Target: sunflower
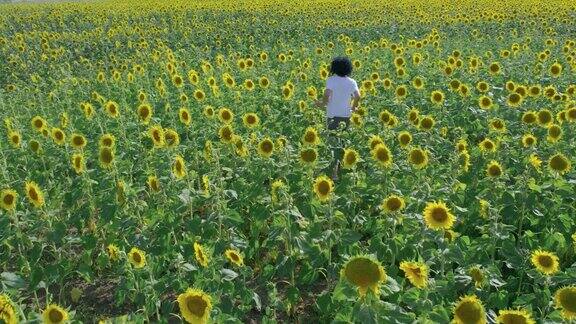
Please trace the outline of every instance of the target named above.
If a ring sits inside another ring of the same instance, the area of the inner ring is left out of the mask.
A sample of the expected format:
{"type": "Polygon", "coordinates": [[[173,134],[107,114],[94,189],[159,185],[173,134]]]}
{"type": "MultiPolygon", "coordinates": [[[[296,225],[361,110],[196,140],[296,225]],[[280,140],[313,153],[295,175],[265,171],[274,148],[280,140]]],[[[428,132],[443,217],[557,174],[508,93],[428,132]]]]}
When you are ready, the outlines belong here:
{"type": "Polygon", "coordinates": [[[218,112],[218,117],[220,121],[226,124],[228,124],[232,122],[234,117],[234,113],[229,109],[225,107],[221,108],[220,108],[218,112]]]}
{"type": "Polygon", "coordinates": [[[445,99],[444,93],[438,90],[436,90],[431,92],[430,99],[431,102],[436,105],[442,105],[445,99]]]}
{"type": "Polygon", "coordinates": [[[114,148],[116,140],[115,136],[111,134],[105,134],[101,136],[99,140],[99,146],[102,148],[114,148]]]}
{"type": "Polygon", "coordinates": [[[261,76],[263,77],[260,77],[258,82],[260,87],[263,88],[267,88],[270,84],[270,80],[265,76],[261,76]]]}
{"type": "Polygon", "coordinates": [[[120,252],[119,248],[116,245],[112,244],[108,244],[106,248],[106,251],[110,260],[113,261],[118,261],[120,257],[120,252]]]}
{"type": "Polygon", "coordinates": [[[320,142],[320,138],[318,134],[318,131],[313,127],[308,127],[305,131],[303,136],[302,138],[302,142],[306,145],[318,145],[320,142]]]}
{"type": "Polygon", "coordinates": [[[186,108],[183,107],[179,109],[179,119],[181,123],[187,126],[189,126],[191,123],[191,116],[189,110],[186,108]]]}
{"type": "Polygon", "coordinates": [[[225,255],[228,260],[234,264],[239,267],[241,267],[244,265],[244,261],[242,256],[238,250],[234,249],[228,249],[225,251],[225,255]]]}
{"type": "Polygon", "coordinates": [[[408,156],[408,160],[412,165],[418,169],[421,169],[426,167],[428,163],[428,154],[426,150],[423,150],[419,148],[414,148],[412,149],[411,149],[408,156]]]}
{"type": "Polygon", "coordinates": [[[36,130],[40,132],[47,127],[48,127],[46,120],[39,116],[36,116],[32,118],[31,123],[32,127],[36,130]]]}
{"type": "Polygon", "coordinates": [[[486,319],[486,315],[484,307],[479,299],[474,295],[470,295],[459,298],[461,299],[456,303],[454,309],[454,318],[452,322],[454,324],[482,324],[487,323],[486,319]]]}
{"type": "Polygon", "coordinates": [[[413,107],[408,113],[407,117],[410,122],[415,123],[419,118],[419,111],[417,108],[413,107]]]}
{"type": "Polygon", "coordinates": [[[85,137],[83,135],[74,133],[74,134],[71,135],[71,141],[70,141],[73,148],[78,149],[82,149],[87,145],[87,141],[85,137]]]}
{"type": "Polygon", "coordinates": [[[562,72],[562,65],[559,63],[555,63],[551,65],[549,71],[551,76],[556,78],[560,76],[562,72]]]}
{"type": "Polygon", "coordinates": [[[522,104],[523,100],[523,98],[520,94],[516,93],[512,93],[508,95],[507,101],[507,105],[511,107],[518,107],[522,104]]]}
{"type": "Polygon", "coordinates": [[[432,129],[435,123],[434,119],[432,117],[428,116],[424,116],[420,119],[418,127],[423,130],[428,130],[432,129]]]}
{"type": "Polygon", "coordinates": [[[172,172],[176,179],[182,179],[187,176],[187,171],[184,158],[180,155],[176,155],[176,156],[172,165],[172,172]]]}
{"type": "Polygon", "coordinates": [[[384,110],[380,112],[379,116],[379,120],[385,125],[387,125],[392,117],[393,116],[388,110],[384,109],[384,110]]]}
{"type": "Polygon", "coordinates": [[[534,168],[540,172],[540,169],[542,162],[538,156],[534,153],[533,153],[529,156],[528,161],[534,168]]]}
{"type": "Polygon", "coordinates": [[[503,173],[502,167],[501,166],[499,162],[493,160],[489,162],[487,166],[486,171],[487,176],[492,177],[498,177],[502,175],[503,173]]]}
{"type": "Polygon", "coordinates": [[[317,161],[318,155],[318,153],[316,149],[312,147],[306,147],[301,149],[300,154],[300,161],[304,164],[309,165],[313,164],[317,161]]]}
{"type": "Polygon", "coordinates": [[[408,95],[408,89],[405,85],[401,85],[397,87],[395,91],[395,95],[396,99],[401,100],[407,97],[408,95]]]}
{"type": "Polygon", "coordinates": [[[153,111],[152,113],[152,108],[149,104],[145,103],[144,103],[137,107],[137,114],[140,120],[144,125],[148,124],[152,117],[153,111]]]}
{"type": "Polygon", "coordinates": [[[425,84],[424,80],[421,77],[417,76],[412,81],[412,85],[415,89],[420,90],[424,88],[425,84]]]}
{"type": "Polygon", "coordinates": [[[342,165],[344,169],[353,169],[356,165],[359,160],[360,159],[359,154],[356,150],[349,148],[345,148],[343,156],[342,165]]]}
{"type": "Polygon", "coordinates": [[[382,167],[387,168],[391,167],[392,163],[392,155],[389,149],[385,144],[381,143],[381,144],[376,145],[372,151],[371,151],[373,159],[382,167]]]}
{"type": "Polygon", "coordinates": [[[74,153],[71,158],[71,163],[73,168],[77,174],[82,174],[85,170],[85,162],[84,155],[81,153],[74,153]]]}
{"type": "Polygon", "coordinates": [[[133,247],[130,251],[127,256],[128,257],[128,261],[137,269],[143,268],[146,264],[146,257],[145,252],[135,247],[133,247]]]}
{"type": "Polygon", "coordinates": [[[166,147],[171,148],[177,147],[180,143],[180,138],[179,134],[173,129],[169,128],[168,129],[164,129],[164,136],[166,147]]]}
{"type": "Polygon", "coordinates": [[[149,175],[147,181],[148,186],[152,192],[159,192],[160,190],[160,184],[159,180],[156,175],[149,175]]]}
{"type": "Polygon", "coordinates": [[[165,146],[166,145],[164,129],[159,125],[155,125],[148,129],[148,134],[152,140],[153,143],[155,148],[161,148],[165,146]]]}
{"type": "Polygon", "coordinates": [[[562,174],[567,173],[571,168],[571,164],[569,160],[564,154],[560,153],[557,153],[551,157],[548,162],[549,169],[560,174],[562,174]]]}
{"type": "Polygon", "coordinates": [[[108,115],[113,118],[117,118],[119,115],[119,106],[116,102],[112,101],[108,101],[105,105],[105,110],[108,115]]]}
{"type": "Polygon", "coordinates": [[[41,151],[41,144],[39,142],[35,140],[31,140],[29,143],[29,145],[33,153],[39,154],[41,151]]]}
{"type": "Polygon", "coordinates": [[[497,148],[497,145],[491,140],[487,138],[482,141],[479,144],[480,151],[484,153],[492,153],[496,152],[497,148]]]}
{"type": "Polygon", "coordinates": [[[572,107],[572,108],[567,109],[566,113],[566,117],[567,121],[571,122],[575,122],[576,120],[576,107],[572,107]]]}
{"type": "Polygon", "coordinates": [[[476,88],[479,92],[484,93],[489,91],[490,87],[488,83],[484,81],[480,81],[476,84],[476,88]]]}
{"type": "Polygon", "coordinates": [[[537,138],[531,134],[524,134],[522,138],[522,145],[527,148],[528,147],[530,147],[536,145],[537,141],[537,138]]]}
{"type": "Polygon", "coordinates": [[[506,125],[504,121],[502,119],[498,118],[495,118],[490,120],[489,125],[490,129],[494,131],[502,133],[506,131],[506,125]]]}
{"type": "Polygon", "coordinates": [[[258,143],[258,152],[262,157],[267,158],[268,158],[273,154],[274,150],[274,142],[269,138],[267,137],[258,143]]]}
{"type": "Polygon", "coordinates": [[[255,113],[246,113],[243,117],[243,123],[247,128],[251,129],[256,127],[260,124],[260,120],[257,114],[255,113]]]}
{"type": "Polygon", "coordinates": [[[479,107],[483,109],[489,109],[493,107],[493,99],[488,96],[484,95],[480,97],[479,96],[478,103],[479,107]]]}
{"type": "Polygon", "coordinates": [[[51,137],[56,144],[59,145],[64,145],[66,140],[66,135],[63,130],[62,130],[59,128],[52,128],[51,133],[51,137]]]}
{"type": "Polygon", "coordinates": [[[476,288],[480,288],[484,285],[485,281],[485,276],[483,271],[480,267],[476,266],[472,266],[468,271],[468,274],[472,279],[476,288]]]}
{"type": "Polygon", "coordinates": [[[380,144],[384,144],[384,142],[380,136],[376,135],[371,135],[368,141],[368,145],[371,151],[372,150],[373,150],[376,146],[380,144]]]}
{"type": "Polygon", "coordinates": [[[405,147],[409,145],[412,141],[412,135],[407,131],[402,131],[398,133],[397,137],[398,141],[401,146],[401,147],[405,147]]]}
{"type": "Polygon", "coordinates": [[[195,257],[196,260],[201,266],[206,267],[208,266],[209,259],[204,247],[200,244],[196,242],[193,245],[195,257]]]}
{"type": "Polygon", "coordinates": [[[215,114],[214,107],[208,105],[203,108],[203,113],[207,118],[211,119],[213,118],[215,114]]]}
{"type": "Polygon", "coordinates": [[[69,317],[68,312],[59,306],[55,304],[51,304],[47,306],[47,308],[42,312],[43,323],[48,324],[56,324],[63,323],[67,321],[69,317]]]}
{"type": "Polygon", "coordinates": [[[509,309],[507,310],[500,310],[499,315],[496,319],[496,323],[501,324],[536,324],[536,321],[532,317],[529,311],[524,309],[509,309]]]}
{"type": "Polygon", "coordinates": [[[470,156],[467,150],[464,150],[458,154],[459,163],[462,170],[463,171],[467,173],[471,164],[470,160],[470,156]]]}
{"type": "Polygon", "coordinates": [[[461,138],[457,141],[456,146],[456,151],[459,153],[464,152],[462,151],[467,151],[468,148],[468,144],[466,140],[467,139],[461,138]]]}
{"type": "Polygon", "coordinates": [[[0,294],[0,322],[7,324],[17,324],[18,322],[18,316],[15,310],[11,300],[9,296],[5,294],[0,294]]]}
{"type": "Polygon", "coordinates": [[[186,322],[194,324],[206,324],[208,322],[212,308],[212,300],[210,296],[201,290],[190,288],[184,293],[180,294],[177,298],[178,303],[182,316],[186,322]]]}
{"type": "Polygon", "coordinates": [[[25,186],[26,195],[28,199],[34,206],[34,207],[38,208],[42,207],[45,203],[44,195],[40,187],[35,182],[31,181],[26,181],[25,186]]]}
{"type": "Polygon", "coordinates": [[[444,229],[450,229],[453,225],[455,218],[446,204],[442,200],[437,202],[428,202],[423,212],[424,220],[428,228],[435,230],[444,229]]]}
{"type": "Polygon", "coordinates": [[[498,62],[494,62],[489,65],[489,73],[493,75],[499,74],[501,70],[500,64],[498,62]]]}
{"type": "Polygon", "coordinates": [[[8,211],[14,211],[16,206],[18,195],[16,191],[11,189],[5,189],[1,191],[0,192],[0,207],[5,210],[8,211]]]}
{"type": "Polygon", "coordinates": [[[198,101],[200,101],[204,100],[206,96],[204,92],[200,89],[196,89],[193,94],[194,98],[198,101]]]}
{"type": "Polygon", "coordinates": [[[219,136],[222,142],[225,143],[231,143],[233,139],[234,135],[234,133],[233,129],[231,125],[223,125],[219,130],[219,136]]]}
{"type": "Polygon", "coordinates": [[[546,127],[551,123],[553,122],[553,116],[550,110],[546,109],[543,109],[539,111],[538,112],[536,116],[537,116],[537,121],[538,125],[543,126],[541,127],[546,127]]]}
{"type": "Polygon", "coordinates": [[[555,124],[551,124],[548,126],[547,133],[547,141],[554,143],[558,142],[562,136],[562,129],[559,125],[555,124]]]}
{"type": "Polygon", "coordinates": [[[331,179],[324,175],[321,175],[315,179],[313,186],[313,190],[319,200],[322,202],[328,201],[331,197],[331,195],[334,189],[334,185],[332,179],[331,179]]]}
{"type": "Polygon", "coordinates": [[[8,137],[10,145],[15,148],[20,148],[22,139],[20,133],[12,130],[8,132],[8,137]]]}
{"type": "Polygon", "coordinates": [[[114,161],[114,157],[115,155],[114,150],[108,147],[101,147],[99,151],[99,159],[100,165],[104,168],[111,168],[114,161]]]}
{"type": "Polygon", "coordinates": [[[378,296],[379,294],[379,285],[386,280],[386,273],[380,262],[367,256],[355,256],[348,261],[341,270],[341,277],[346,279],[349,282],[358,288],[359,296],[364,297],[369,290],[378,296]]]}
{"type": "Polygon", "coordinates": [[[553,275],[559,271],[559,260],[557,256],[553,253],[547,251],[541,250],[537,250],[531,253],[531,262],[537,270],[543,274],[548,276],[553,275]]]}
{"type": "Polygon", "coordinates": [[[402,261],[399,268],[404,272],[405,277],[409,280],[411,284],[418,288],[422,289],[426,287],[428,283],[428,269],[427,265],[421,262],[416,262],[402,261]]]}
{"type": "Polygon", "coordinates": [[[556,291],[554,298],[555,302],[555,306],[560,309],[563,317],[568,320],[576,319],[576,286],[572,285],[570,286],[566,286],[556,291]]]}

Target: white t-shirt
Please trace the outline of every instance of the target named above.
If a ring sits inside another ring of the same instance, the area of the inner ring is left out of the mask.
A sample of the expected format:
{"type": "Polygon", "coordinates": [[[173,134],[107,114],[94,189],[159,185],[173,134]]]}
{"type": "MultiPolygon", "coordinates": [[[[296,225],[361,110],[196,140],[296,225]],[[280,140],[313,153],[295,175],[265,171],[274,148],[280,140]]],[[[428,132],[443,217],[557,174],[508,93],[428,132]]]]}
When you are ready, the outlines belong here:
{"type": "Polygon", "coordinates": [[[327,117],[351,117],[351,100],[354,93],[359,91],[356,81],[348,77],[342,77],[335,75],[328,77],[326,84],[326,89],[330,89],[332,92],[327,105],[327,117]]]}

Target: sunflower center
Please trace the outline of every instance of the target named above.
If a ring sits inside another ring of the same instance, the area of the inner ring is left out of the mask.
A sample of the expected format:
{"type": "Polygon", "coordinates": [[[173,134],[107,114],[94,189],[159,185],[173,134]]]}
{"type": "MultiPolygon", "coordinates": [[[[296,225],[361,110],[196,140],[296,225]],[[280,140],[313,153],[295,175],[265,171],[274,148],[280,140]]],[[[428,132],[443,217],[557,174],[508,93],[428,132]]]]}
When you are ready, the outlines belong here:
{"type": "Polygon", "coordinates": [[[387,206],[389,210],[394,211],[398,210],[401,206],[401,202],[398,198],[394,197],[391,198],[386,201],[386,206],[387,206]]]}
{"type": "Polygon", "coordinates": [[[189,296],[186,301],[186,305],[189,311],[194,315],[200,318],[204,316],[206,309],[208,305],[202,298],[201,296],[189,296]]]}
{"type": "Polygon", "coordinates": [[[233,261],[238,262],[239,260],[239,258],[237,254],[235,253],[231,253],[230,256],[233,261]]]}
{"type": "Polygon", "coordinates": [[[61,322],[63,319],[63,313],[56,309],[52,309],[49,313],[49,318],[52,322],[57,323],[61,322]]]}
{"type": "Polygon", "coordinates": [[[388,151],[383,148],[379,148],[377,152],[377,159],[382,162],[385,162],[389,160],[389,156],[388,151]]]}
{"type": "Polygon", "coordinates": [[[74,140],[74,144],[78,146],[83,145],[83,139],[81,137],[77,136],[78,137],[74,137],[73,142],[74,140]]]}
{"type": "Polygon", "coordinates": [[[133,257],[134,262],[139,263],[143,260],[142,259],[139,253],[133,253],[132,259],[133,257]]]}
{"type": "Polygon", "coordinates": [[[328,181],[320,181],[318,184],[318,189],[319,193],[323,195],[327,195],[330,191],[330,183],[329,185],[328,181]]]}
{"type": "Polygon", "coordinates": [[[268,141],[264,141],[263,143],[262,141],[261,147],[262,151],[266,153],[270,153],[272,151],[273,147],[273,146],[272,142],[268,141]]]}
{"type": "Polygon", "coordinates": [[[567,291],[563,291],[560,295],[560,302],[563,308],[568,311],[572,312],[576,312],[576,289],[572,289],[567,291]]]}
{"type": "Polygon", "coordinates": [[[553,266],[553,260],[550,256],[546,255],[543,255],[538,257],[538,262],[541,266],[545,268],[549,268],[553,266]]]}
{"type": "Polygon", "coordinates": [[[311,143],[315,142],[316,138],[316,135],[312,132],[307,132],[305,135],[305,140],[307,143],[311,143]]]}
{"type": "Polygon", "coordinates": [[[565,160],[561,157],[559,156],[555,156],[551,159],[550,164],[551,166],[554,170],[561,171],[565,170],[567,168],[567,164],[565,160]]]}
{"type": "Polygon", "coordinates": [[[447,211],[443,208],[437,207],[432,210],[432,217],[436,222],[441,223],[445,222],[447,220],[448,216],[447,211]]]}
{"type": "Polygon", "coordinates": [[[415,164],[422,164],[424,161],[424,155],[422,151],[418,150],[415,150],[411,152],[410,157],[411,161],[415,164]]]}
{"type": "Polygon", "coordinates": [[[463,303],[457,308],[455,312],[458,318],[464,323],[476,323],[480,320],[482,315],[481,308],[479,304],[475,302],[468,301],[463,303]]]}
{"type": "Polygon", "coordinates": [[[29,195],[31,199],[36,201],[39,198],[38,195],[37,191],[33,188],[30,188],[28,192],[29,195]]]}
{"type": "Polygon", "coordinates": [[[301,157],[303,161],[308,162],[314,162],[316,159],[316,155],[315,151],[311,150],[306,150],[301,152],[301,157]]]}
{"type": "Polygon", "coordinates": [[[520,314],[506,314],[502,319],[502,323],[507,324],[523,324],[527,323],[526,317],[524,315],[520,314]]]}
{"type": "Polygon", "coordinates": [[[8,194],[3,197],[3,202],[4,204],[9,206],[10,205],[14,202],[14,196],[12,194],[8,194]]]}
{"type": "Polygon", "coordinates": [[[359,258],[350,261],[346,267],[345,271],[345,275],[348,280],[357,286],[365,288],[373,285],[377,283],[380,279],[380,272],[377,264],[370,260],[366,258],[359,258]]]}
{"type": "Polygon", "coordinates": [[[346,155],[346,160],[347,164],[349,164],[350,165],[355,163],[356,162],[356,158],[355,154],[351,153],[350,153],[346,155]]]}

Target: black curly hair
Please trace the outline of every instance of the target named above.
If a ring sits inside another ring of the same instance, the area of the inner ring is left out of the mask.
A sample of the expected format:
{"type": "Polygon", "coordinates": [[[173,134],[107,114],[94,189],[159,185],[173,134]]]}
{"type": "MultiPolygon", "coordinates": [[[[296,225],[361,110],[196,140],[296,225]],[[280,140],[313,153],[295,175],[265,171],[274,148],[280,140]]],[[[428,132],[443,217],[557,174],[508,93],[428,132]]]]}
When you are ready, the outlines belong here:
{"type": "Polygon", "coordinates": [[[343,77],[351,75],[353,68],[352,63],[349,58],[348,58],[344,56],[341,56],[334,58],[331,63],[330,70],[330,74],[335,74],[339,76],[343,77]]]}

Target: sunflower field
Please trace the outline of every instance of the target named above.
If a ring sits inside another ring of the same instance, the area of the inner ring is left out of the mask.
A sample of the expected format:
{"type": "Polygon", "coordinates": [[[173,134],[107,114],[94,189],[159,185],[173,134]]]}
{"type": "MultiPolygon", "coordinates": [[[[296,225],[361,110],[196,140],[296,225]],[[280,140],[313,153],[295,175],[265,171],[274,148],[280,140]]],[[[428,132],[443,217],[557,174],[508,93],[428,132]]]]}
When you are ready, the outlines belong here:
{"type": "Polygon", "coordinates": [[[417,0],[187,1],[132,0],[0,5],[0,323],[533,323],[576,323],[576,23],[576,2],[569,0],[460,0],[417,0]],[[332,58],[344,55],[351,58],[361,94],[360,107],[353,113],[349,130],[328,131],[325,112],[313,104],[323,93],[332,58]],[[344,152],[339,177],[332,181],[330,168],[337,150],[344,152]]]}

